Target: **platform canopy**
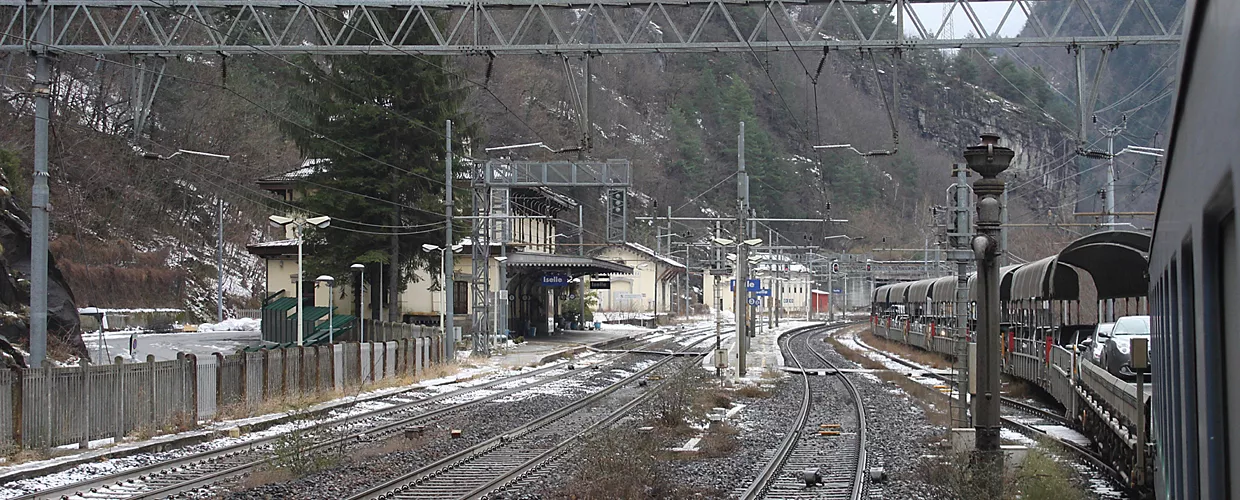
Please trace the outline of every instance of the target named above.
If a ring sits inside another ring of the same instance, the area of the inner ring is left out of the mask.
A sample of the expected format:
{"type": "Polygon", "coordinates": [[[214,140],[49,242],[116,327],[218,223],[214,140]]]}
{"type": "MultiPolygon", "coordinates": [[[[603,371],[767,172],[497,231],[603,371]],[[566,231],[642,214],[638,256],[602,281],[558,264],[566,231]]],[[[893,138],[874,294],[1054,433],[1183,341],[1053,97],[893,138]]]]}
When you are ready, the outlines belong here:
{"type": "Polygon", "coordinates": [[[508,255],[507,266],[519,272],[525,271],[536,270],[551,272],[561,272],[575,276],[590,274],[633,274],[633,268],[622,264],[592,257],[571,255],[551,254],[528,252],[515,252],[508,255]]]}

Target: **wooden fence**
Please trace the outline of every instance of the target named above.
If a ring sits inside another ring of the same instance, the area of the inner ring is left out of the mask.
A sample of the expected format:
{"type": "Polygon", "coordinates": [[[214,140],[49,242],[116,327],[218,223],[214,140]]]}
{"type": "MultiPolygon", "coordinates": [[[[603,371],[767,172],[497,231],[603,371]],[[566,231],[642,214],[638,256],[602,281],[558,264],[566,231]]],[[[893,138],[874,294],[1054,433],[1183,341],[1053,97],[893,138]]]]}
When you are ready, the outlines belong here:
{"type": "Polygon", "coordinates": [[[23,448],[37,449],[76,444],[86,448],[92,440],[124,437],[133,434],[188,430],[197,427],[199,422],[224,415],[244,416],[272,409],[268,403],[283,398],[313,397],[356,388],[385,379],[420,374],[426,367],[441,360],[442,344],[438,330],[425,329],[418,332],[434,334],[395,340],[279,349],[202,357],[179,354],[176,360],[156,361],[149,355],[145,363],[123,363],[119,356],[112,365],[88,365],[0,371],[0,454],[23,448]]]}

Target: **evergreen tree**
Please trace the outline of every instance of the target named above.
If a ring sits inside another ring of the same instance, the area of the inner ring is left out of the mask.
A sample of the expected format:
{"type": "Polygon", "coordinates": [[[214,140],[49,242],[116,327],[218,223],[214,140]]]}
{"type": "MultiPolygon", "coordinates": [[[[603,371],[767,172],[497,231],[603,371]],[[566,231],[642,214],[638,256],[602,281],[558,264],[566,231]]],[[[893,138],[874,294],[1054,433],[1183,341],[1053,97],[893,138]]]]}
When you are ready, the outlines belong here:
{"type": "Polygon", "coordinates": [[[456,77],[437,61],[419,58],[383,56],[333,56],[315,59],[303,59],[295,78],[300,84],[291,90],[291,102],[310,126],[285,125],[286,130],[306,158],[315,160],[314,170],[307,179],[297,204],[312,212],[334,216],[331,228],[310,234],[307,276],[319,273],[350,276],[349,266],[356,261],[367,264],[366,279],[376,284],[382,268],[384,286],[375,302],[388,302],[389,320],[399,320],[399,308],[393,292],[403,289],[415,268],[439,269],[438,254],[427,254],[419,248],[424,242],[442,246],[444,138],[443,130],[446,119],[454,119],[455,140],[468,136],[470,128],[461,118],[460,109],[466,95],[456,77]]]}

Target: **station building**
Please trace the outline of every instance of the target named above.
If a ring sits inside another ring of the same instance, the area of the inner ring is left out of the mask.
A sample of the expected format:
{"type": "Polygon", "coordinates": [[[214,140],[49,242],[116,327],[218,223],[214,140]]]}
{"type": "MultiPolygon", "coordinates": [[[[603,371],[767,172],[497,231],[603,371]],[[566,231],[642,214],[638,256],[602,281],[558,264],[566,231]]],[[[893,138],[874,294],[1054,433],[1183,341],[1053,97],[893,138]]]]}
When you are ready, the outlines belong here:
{"type": "MultiPolygon", "coordinates": [[[[509,241],[505,244],[493,240],[488,249],[487,271],[490,288],[487,294],[495,329],[521,335],[546,335],[565,323],[556,323],[565,301],[575,297],[588,281],[580,278],[587,275],[624,277],[635,271],[624,263],[592,257],[559,253],[564,250],[579,253],[575,246],[564,249],[558,244],[557,219],[563,211],[576,211],[577,202],[548,188],[512,188],[510,195],[509,241]],[[501,273],[507,274],[507,290],[500,293],[501,273]]],[[[398,296],[399,316],[402,322],[438,326],[442,313],[453,314],[455,327],[467,338],[472,331],[474,296],[471,287],[473,268],[473,243],[467,234],[457,242],[462,248],[456,253],[452,304],[444,305],[440,273],[422,269],[414,271],[398,296]]],[[[347,276],[335,276],[335,300],[329,299],[326,285],[314,282],[308,271],[301,301],[306,310],[323,311],[331,304],[335,309],[334,314],[351,319],[360,315],[363,319],[388,318],[387,303],[379,297],[381,279],[387,279],[387,266],[373,263],[366,266],[363,293],[357,293],[358,272],[347,276]]],[[[263,260],[266,285],[265,307],[281,299],[283,304],[295,303],[297,272],[297,243],[293,229],[287,227],[282,239],[248,244],[247,251],[263,260]]],[[[258,185],[282,201],[291,202],[311,187],[300,182],[315,172],[316,162],[308,160],[301,168],[258,180],[258,185]]],[[[424,252],[422,248],[403,248],[401,252],[424,252]]],[[[323,318],[317,318],[310,326],[321,327],[323,318]]],[[[437,260],[440,252],[435,252],[430,260],[437,260]]],[[[263,338],[269,340],[266,323],[263,338]]]]}

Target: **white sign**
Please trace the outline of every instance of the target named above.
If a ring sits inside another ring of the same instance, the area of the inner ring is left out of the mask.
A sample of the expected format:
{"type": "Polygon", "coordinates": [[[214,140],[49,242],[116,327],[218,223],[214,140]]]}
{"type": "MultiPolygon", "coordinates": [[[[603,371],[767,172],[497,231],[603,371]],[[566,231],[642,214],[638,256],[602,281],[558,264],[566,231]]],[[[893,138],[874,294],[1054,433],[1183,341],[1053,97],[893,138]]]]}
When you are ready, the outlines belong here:
{"type": "Polygon", "coordinates": [[[643,298],[645,294],[637,293],[633,293],[619,292],[615,294],[616,298],[620,300],[635,300],[643,298]]]}

